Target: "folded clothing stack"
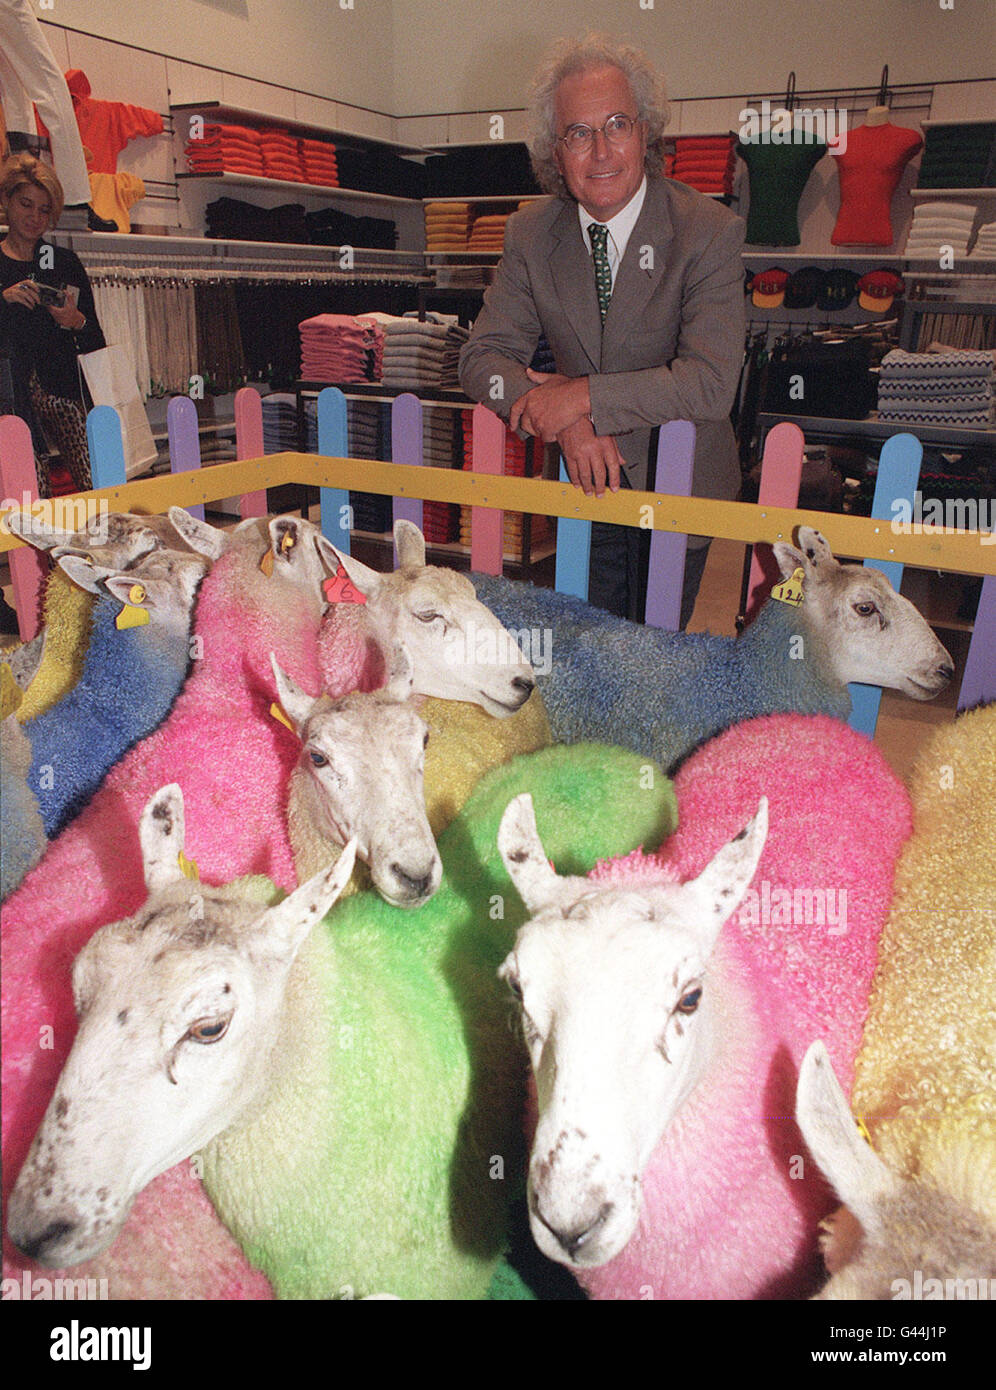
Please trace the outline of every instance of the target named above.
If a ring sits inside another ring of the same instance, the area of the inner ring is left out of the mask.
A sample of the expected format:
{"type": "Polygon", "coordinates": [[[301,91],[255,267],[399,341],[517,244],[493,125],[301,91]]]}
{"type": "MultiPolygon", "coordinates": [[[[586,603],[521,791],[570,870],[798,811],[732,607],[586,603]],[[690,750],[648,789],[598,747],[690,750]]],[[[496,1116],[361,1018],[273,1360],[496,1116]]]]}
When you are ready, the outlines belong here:
{"type": "Polygon", "coordinates": [[[392,220],[369,217],[355,217],[332,208],[306,213],[307,240],[313,244],[333,246],[345,246],[395,250],[397,243],[397,228],[392,220]]]}
{"type": "Polygon", "coordinates": [[[259,138],[266,177],[293,182],[301,182],[304,178],[302,164],[297,137],[292,136],[287,130],[275,127],[259,128],[259,138]]]}
{"type": "Polygon", "coordinates": [[[701,192],[709,194],[732,195],[735,168],[734,135],[715,136],[677,137],[676,142],[675,157],[670,177],[687,184],[701,192]]]}
{"type": "Polygon", "coordinates": [[[968,188],[996,187],[996,122],[969,122],[957,124],[927,127],[925,145],[918,178],[918,188],[968,188]]]}
{"type": "Polygon", "coordinates": [[[265,176],[263,155],[259,132],[248,127],[224,124],[209,123],[204,126],[204,138],[187,140],[184,153],[191,173],[239,173],[257,176],[265,176]]]}
{"type": "Polygon", "coordinates": [[[976,213],[974,204],[933,200],[916,205],[903,255],[936,260],[942,255],[941,248],[949,246],[955,256],[965,256],[976,213]]]}
{"type": "Polygon", "coordinates": [[[505,228],[509,213],[480,215],[475,218],[472,223],[467,250],[502,254],[505,228]]]}
{"type": "Polygon", "coordinates": [[[878,408],[880,418],[918,424],[949,424],[959,426],[987,426],[993,421],[993,390],[994,356],[992,352],[955,350],[933,353],[912,353],[894,348],[883,359],[879,373],[878,408]]]}
{"type": "MultiPolygon", "coordinates": [[[[446,407],[425,407],[423,415],[423,462],[439,468],[460,468],[462,464],[462,442],[460,430],[460,412],[446,407]]],[[[424,501],[423,506],[423,532],[428,543],[440,544],[459,541],[460,523],[460,509],[458,505],[441,501],[424,501]]]]}
{"type": "Polygon", "coordinates": [[[271,208],[265,208],[236,199],[222,197],[208,204],[206,208],[206,236],[211,238],[305,244],[310,238],[303,204],[290,203],[271,208]]]}
{"type": "MultiPolygon", "coordinates": [[[[296,396],[291,393],[272,393],[262,397],[263,444],[265,454],[299,450],[298,423],[296,396]]],[[[304,404],[306,428],[305,452],[317,452],[317,401],[305,399],[304,404]]]]}
{"type": "Polygon", "coordinates": [[[363,382],[380,380],[385,336],[381,327],[372,317],[330,314],[326,313],[301,321],[299,325],[301,344],[301,376],[303,380],[321,382],[363,382]]]}
{"type": "Polygon", "coordinates": [[[976,239],[969,256],[991,259],[996,259],[996,221],[979,227],[976,239]]]}
{"type": "MultiPolygon", "coordinates": [[[[378,401],[347,400],[348,447],[351,458],[389,460],[391,456],[391,421],[390,406],[378,401]]],[[[381,534],[390,530],[392,523],[392,499],[385,495],[350,490],[350,504],[353,510],[353,529],[381,534]]]]}
{"type": "Polygon", "coordinates": [[[376,318],[382,324],[384,334],[382,379],[384,384],[403,389],[435,388],[440,389],[455,388],[459,385],[457,368],[460,350],[469,337],[469,330],[459,326],[455,318],[431,313],[424,322],[415,315],[398,317],[376,314],[376,318]]]}
{"type": "Polygon", "coordinates": [[[335,187],[339,187],[338,165],[335,145],[329,142],[307,138],[301,138],[297,142],[303,181],[313,184],[335,187]]]}
{"type": "Polygon", "coordinates": [[[424,205],[424,212],[427,250],[439,252],[467,250],[471,219],[470,203],[455,201],[441,202],[429,202],[424,205]]]}

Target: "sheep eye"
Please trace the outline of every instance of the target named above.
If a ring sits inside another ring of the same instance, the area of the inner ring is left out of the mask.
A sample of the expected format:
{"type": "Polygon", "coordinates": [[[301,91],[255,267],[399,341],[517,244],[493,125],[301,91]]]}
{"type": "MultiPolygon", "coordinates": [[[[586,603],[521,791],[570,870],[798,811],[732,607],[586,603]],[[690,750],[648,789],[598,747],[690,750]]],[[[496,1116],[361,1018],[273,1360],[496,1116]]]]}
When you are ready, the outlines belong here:
{"type": "Polygon", "coordinates": [[[441,619],[441,615],[433,611],[418,612],[414,615],[418,621],[427,624],[435,621],[441,619]]]}
{"type": "Polygon", "coordinates": [[[309,750],[309,756],[314,766],[321,768],[328,765],[328,758],[323,754],[313,750],[309,750]]]}
{"type": "Polygon", "coordinates": [[[689,1015],[695,1012],[699,1004],[702,992],[702,990],[700,986],[685,993],[678,1002],[676,1008],[677,1012],[684,1014],[689,1015]]]}
{"type": "Polygon", "coordinates": [[[423,749],[427,748],[429,740],[429,731],[425,731],[423,738],[423,749]]]}
{"type": "Polygon", "coordinates": [[[203,1044],[211,1044],[221,1039],[227,1031],[232,1016],[222,1018],[215,1017],[198,1020],[188,1030],[184,1039],[203,1044]]]}
{"type": "Polygon", "coordinates": [[[878,611],[876,605],[869,601],[856,603],[853,605],[854,611],[858,613],[860,616],[867,617],[878,611]]]}

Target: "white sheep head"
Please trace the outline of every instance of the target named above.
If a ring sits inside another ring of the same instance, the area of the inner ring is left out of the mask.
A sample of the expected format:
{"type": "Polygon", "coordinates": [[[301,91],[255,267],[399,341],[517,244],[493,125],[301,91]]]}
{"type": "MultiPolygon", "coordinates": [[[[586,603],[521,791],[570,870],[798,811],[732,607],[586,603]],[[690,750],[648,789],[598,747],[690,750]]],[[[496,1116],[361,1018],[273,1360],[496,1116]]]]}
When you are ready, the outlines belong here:
{"type": "Polygon", "coordinates": [[[189,631],[199,586],[209,567],[209,561],[200,554],[157,548],[144,554],[126,569],[108,567],[94,563],[90,557],[74,554],[61,554],[56,562],[75,584],[97,596],[108,593],[130,608],[140,609],[148,614],[148,622],[158,629],[184,634],[189,631]]]}
{"type": "Polygon", "coordinates": [[[821,533],[803,525],[798,532],[798,548],[779,541],[772,547],[783,576],[788,579],[797,568],[803,571],[804,606],[807,623],[840,685],[857,682],[897,689],[921,702],[933,698],[948,686],[954,672],[953,660],[914,605],[898,593],[883,573],[876,569],[838,563],[821,533]]]}
{"type": "Polygon", "coordinates": [[[499,972],[520,1001],[524,1034],[535,1078],[539,1117],[529,1166],[528,1201],[533,1238],[546,1256],[574,1268],[602,1265],[625,1247],[640,1219],[643,1171],[660,1140],[708,1064],[717,1024],[706,971],[721,927],[743,899],[760,858],[767,832],[767,799],[743,831],[722,848],[697,878],[684,884],[614,886],[580,877],[559,877],[548,863],[537,830],[531,798],[523,794],[508,805],[499,830],[498,844],[504,863],[531,916],[499,972]]]}
{"type": "MultiPolygon", "coordinates": [[[[799,1070],[796,1118],[810,1152],[846,1206],[825,1223],[821,1245],[830,1279],[818,1297],[825,1300],[991,1297],[996,1287],[996,1232],[983,1214],[960,1194],[944,1191],[927,1170],[912,1177],[900,1177],[888,1167],[861,1135],[822,1041],[811,1044],[799,1070]]],[[[962,1147],[960,1168],[977,1167],[992,1180],[994,1166],[991,1151],[973,1156],[962,1147]]]]}
{"type": "Polygon", "coordinates": [[[288,973],[301,944],[337,899],[353,868],[354,846],[350,843],[336,862],[269,909],[231,890],[212,888],[183,875],[180,857],[185,845],[183,797],[176,784],[161,788],[147,803],[138,828],[148,897],[137,914],[99,929],[74,962],[73,989],[79,1020],[78,1034],[7,1206],[8,1235],[25,1254],[52,1268],[75,1264],[94,1256],[114,1241],[136,1196],[153,1178],[203,1146],[229,1126],[262,1091],[268,1056],[276,1041],[288,973]]]}
{"type": "Polygon", "coordinates": [[[320,544],[330,565],[342,567],[353,584],[366,598],[365,610],[375,637],[385,652],[400,641],[409,650],[415,671],[414,694],[479,703],[487,712],[500,719],[515,713],[530,695],[535,683],[534,673],[515,639],[477,598],[472,582],[465,574],[425,563],[425,543],[421,531],[409,521],[398,521],[393,528],[400,566],[390,574],[377,572],[322,540],[320,544]]]}
{"type": "Polygon", "coordinates": [[[13,512],[5,519],[9,530],[37,549],[49,551],[54,559],[64,556],[90,557],[99,566],[113,570],[127,569],[143,556],[156,549],[185,550],[186,543],[167,517],[156,514],[114,513],[99,514],[89,520],[84,527],[72,533],[53,527],[30,514],[13,512]]]}
{"type": "Polygon", "coordinates": [[[303,746],[295,775],[305,779],[312,793],[308,798],[326,838],[338,846],[354,839],[358,857],[370,867],[373,883],[385,900],[398,907],[418,908],[437,891],[443,870],[424,806],[424,756],[430,733],[411,702],[412,666],[407,652],[400,645],[393,653],[387,686],[371,693],[355,692],[334,700],[326,695],[311,697],[283,672],[272,653],[270,657],[280,702],[303,746]]]}

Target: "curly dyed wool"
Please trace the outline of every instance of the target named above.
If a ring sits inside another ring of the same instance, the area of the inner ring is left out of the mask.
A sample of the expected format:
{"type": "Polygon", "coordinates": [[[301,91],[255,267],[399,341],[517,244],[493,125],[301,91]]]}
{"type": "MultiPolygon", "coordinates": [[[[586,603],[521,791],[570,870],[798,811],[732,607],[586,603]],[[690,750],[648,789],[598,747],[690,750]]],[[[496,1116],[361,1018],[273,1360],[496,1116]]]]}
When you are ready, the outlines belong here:
{"type": "Polygon", "coordinates": [[[849,691],[832,677],[807,621],[805,603],[798,609],[776,602],[767,602],[754,622],[738,640],[704,634],[673,633],[619,619],[574,597],[521,582],[473,574],[477,595],[509,630],[519,634],[528,629],[540,635],[550,632],[551,671],[537,675],[555,741],[570,743],[596,737],[646,754],[671,770],[698,745],[729,726],[764,714],[781,712],[820,713],[846,719],[850,711],[849,691]],[[803,637],[806,660],[789,659],[792,638],[803,637]]]}
{"type": "Polygon", "coordinates": [[[876,1149],[891,1169],[905,1177],[921,1176],[996,1222],[996,704],[966,713],[937,731],[918,760],[911,779],[915,830],[898,863],[892,909],[882,936],[867,1022],[855,1073],[851,1109],[865,1121],[876,1149]]]}
{"type": "Polygon", "coordinates": [[[50,571],[46,584],[42,616],[46,639],[42,660],[18,711],[18,717],[21,722],[37,717],[65,696],[79,680],[89,643],[93,596],[72,582],[62,569],[55,565],[50,571]]]}

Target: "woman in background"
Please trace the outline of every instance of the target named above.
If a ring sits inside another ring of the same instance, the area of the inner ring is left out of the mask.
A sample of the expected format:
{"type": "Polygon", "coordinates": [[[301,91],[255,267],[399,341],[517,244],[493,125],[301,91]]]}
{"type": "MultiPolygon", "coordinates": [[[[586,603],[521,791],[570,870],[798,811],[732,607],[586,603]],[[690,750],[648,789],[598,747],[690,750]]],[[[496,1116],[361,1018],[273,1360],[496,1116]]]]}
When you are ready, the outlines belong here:
{"type": "Polygon", "coordinates": [[[42,240],[43,234],[58,223],[64,202],[61,186],[52,168],[25,152],[6,160],[0,180],[0,212],[8,223],[8,232],[0,244],[0,358],[9,360],[11,401],[6,407],[26,420],[32,431],[40,497],[51,496],[46,443],[57,448],[77,491],[89,491],[92,484],[85,424],[89,402],[77,356],[105,346],[88,277],[76,254],[42,240]]]}

